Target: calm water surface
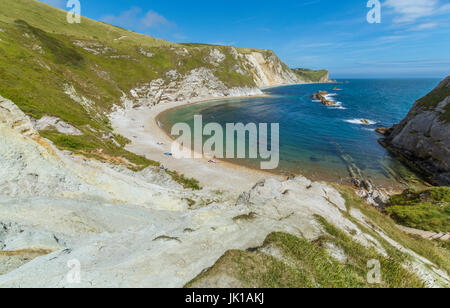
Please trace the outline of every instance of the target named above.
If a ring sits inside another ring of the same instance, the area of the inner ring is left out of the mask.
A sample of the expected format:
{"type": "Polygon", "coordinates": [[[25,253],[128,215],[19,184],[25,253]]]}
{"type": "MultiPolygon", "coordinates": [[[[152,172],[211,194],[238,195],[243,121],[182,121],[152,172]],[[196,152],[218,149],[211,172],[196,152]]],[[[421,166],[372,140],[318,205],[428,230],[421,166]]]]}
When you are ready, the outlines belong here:
{"type": "MultiPolygon", "coordinates": [[[[374,128],[391,126],[403,119],[417,99],[423,96],[436,86],[440,80],[434,79],[423,79],[387,80],[375,79],[373,80],[351,80],[342,84],[318,84],[289,86],[268,89],[264,91],[270,97],[238,99],[203,103],[170,110],[160,115],[159,120],[166,131],[170,132],[172,125],[178,122],[186,122],[192,126],[194,115],[202,114],[204,123],[217,122],[225,127],[225,123],[280,123],[280,166],[275,172],[287,173],[299,173],[316,180],[326,180],[342,182],[348,182],[349,178],[348,166],[356,165],[366,176],[383,185],[396,183],[400,178],[407,179],[413,175],[378,143],[378,139],[383,137],[374,132],[374,128]],[[310,96],[320,90],[325,90],[331,93],[331,98],[339,103],[339,107],[327,107],[313,100],[310,96]],[[370,120],[372,125],[368,126],[358,123],[361,118],[370,120]],[[343,90],[337,91],[332,90],[337,86],[343,90]]],[[[230,161],[259,169],[259,162],[254,160],[235,160],[230,161]]]]}

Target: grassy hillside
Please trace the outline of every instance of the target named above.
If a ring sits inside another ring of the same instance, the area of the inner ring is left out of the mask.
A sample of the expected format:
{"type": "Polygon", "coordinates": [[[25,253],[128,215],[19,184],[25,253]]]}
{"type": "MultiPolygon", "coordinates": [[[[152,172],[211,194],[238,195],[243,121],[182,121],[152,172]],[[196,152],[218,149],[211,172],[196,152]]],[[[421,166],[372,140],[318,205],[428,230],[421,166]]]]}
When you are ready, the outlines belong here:
{"type": "Polygon", "coordinates": [[[407,191],[400,195],[394,196],[390,199],[390,204],[387,211],[396,222],[402,225],[423,230],[438,232],[450,232],[450,188],[446,187],[436,187],[425,191],[419,192],[407,191]]]}
{"type": "Polygon", "coordinates": [[[447,244],[429,241],[409,236],[397,228],[394,221],[376,209],[367,205],[351,188],[334,184],[335,188],[341,192],[346,201],[347,211],[345,215],[362,230],[381,243],[390,257],[384,257],[378,254],[373,248],[369,249],[354,241],[350,237],[320,216],[316,216],[317,221],[327,233],[315,241],[310,242],[285,233],[274,233],[269,235],[262,246],[251,250],[244,251],[234,250],[226,252],[216,263],[213,267],[202,273],[185,286],[189,288],[216,287],[227,287],[229,284],[244,288],[277,288],[371,288],[375,287],[404,288],[424,287],[422,281],[405,269],[404,264],[410,257],[396,248],[382,237],[374,230],[380,230],[401,245],[427,258],[445,272],[450,270],[450,252],[447,244]],[[367,275],[367,262],[370,258],[381,261],[382,283],[378,285],[369,284],[366,279],[367,275]],[[351,210],[359,210],[374,223],[373,229],[367,228],[351,216],[351,210]],[[340,262],[331,256],[328,247],[338,247],[346,258],[340,262]]]}
{"type": "MultiPolygon", "coordinates": [[[[176,51],[182,48],[170,43],[105,24],[84,18],[81,24],[67,24],[66,13],[34,0],[1,0],[0,5],[0,95],[11,100],[28,115],[35,119],[39,119],[45,115],[55,116],[76,127],[82,132],[83,136],[67,136],[55,131],[40,131],[41,135],[53,141],[58,147],[108,162],[123,164],[134,170],[139,170],[159,163],[150,161],[125,150],[124,147],[129,141],[120,136],[113,135],[118,144],[103,136],[113,133],[107,114],[115,104],[120,105],[122,95],[142,83],[164,76],[166,72],[175,67],[180,71],[196,67],[201,63],[200,59],[206,51],[201,48],[195,48],[189,57],[180,58],[176,51]],[[148,57],[151,52],[154,56],[148,57]]],[[[198,188],[196,182],[174,174],[175,179],[187,187],[198,188]]],[[[225,79],[232,79],[226,74],[222,74],[225,79]]]]}
{"type": "MultiPolygon", "coordinates": [[[[115,105],[121,106],[124,95],[131,99],[130,91],[138,87],[148,86],[149,82],[159,79],[163,80],[166,84],[170,83],[170,72],[175,71],[182,77],[196,69],[203,68],[212,73],[226,88],[243,87],[256,87],[254,72],[243,59],[249,54],[256,51],[262,54],[265,59],[281,65],[282,69],[290,70],[272,51],[200,44],[176,44],[143,35],[117,27],[83,17],[80,24],[69,24],[66,19],[66,12],[34,0],[0,0],[0,95],[12,101],[29,116],[37,120],[46,115],[58,117],[83,132],[83,136],[72,136],[64,135],[55,130],[40,131],[41,135],[53,141],[58,147],[88,156],[117,163],[123,163],[132,169],[139,170],[148,166],[157,164],[126,151],[124,147],[129,141],[122,137],[115,135],[107,116],[115,105]],[[223,58],[218,61],[211,60],[212,54],[223,58]],[[113,133],[116,142],[103,136],[111,136],[113,133]]],[[[184,179],[180,175],[177,179],[184,179]]]]}
{"type": "Polygon", "coordinates": [[[45,115],[56,116],[83,131],[83,136],[65,136],[55,131],[45,131],[40,133],[54,142],[57,146],[80,153],[94,155],[100,151],[109,156],[120,156],[129,160],[138,170],[153,163],[137,157],[101,137],[113,131],[106,115],[114,105],[121,105],[121,97],[132,89],[142,84],[158,78],[165,78],[168,71],[176,69],[180,74],[184,74],[196,68],[203,67],[214,70],[216,77],[229,87],[240,86],[255,86],[252,76],[236,73],[232,68],[239,64],[231,54],[231,47],[215,46],[227,57],[220,65],[216,66],[204,60],[211,52],[211,46],[191,46],[174,44],[103,23],[84,18],[80,24],[67,24],[65,12],[34,0],[1,0],[0,5],[0,95],[13,101],[29,116],[39,119],[45,115]]]}
{"type": "Polygon", "coordinates": [[[31,25],[39,28],[47,32],[85,39],[92,39],[96,40],[100,38],[105,41],[113,41],[120,37],[127,36],[119,41],[124,44],[130,44],[141,45],[147,47],[152,47],[164,45],[169,46],[174,44],[168,42],[140,34],[117,27],[82,17],[81,23],[69,25],[66,20],[67,12],[50,6],[35,0],[2,0],[0,3],[0,20],[10,24],[19,19],[24,19],[31,25]]]}
{"type": "Polygon", "coordinates": [[[326,70],[313,70],[309,69],[297,68],[298,69],[293,69],[296,74],[300,76],[303,80],[311,82],[318,82],[323,78],[327,76],[329,72],[326,70]]]}
{"type": "MultiPolygon", "coordinates": [[[[427,109],[435,109],[439,103],[441,103],[446,97],[450,96],[450,76],[449,76],[432,91],[428,94],[422,98],[418,100],[418,106],[423,107],[427,109]]],[[[446,123],[450,123],[450,104],[445,105],[445,112],[441,115],[440,119],[446,123]]]]}

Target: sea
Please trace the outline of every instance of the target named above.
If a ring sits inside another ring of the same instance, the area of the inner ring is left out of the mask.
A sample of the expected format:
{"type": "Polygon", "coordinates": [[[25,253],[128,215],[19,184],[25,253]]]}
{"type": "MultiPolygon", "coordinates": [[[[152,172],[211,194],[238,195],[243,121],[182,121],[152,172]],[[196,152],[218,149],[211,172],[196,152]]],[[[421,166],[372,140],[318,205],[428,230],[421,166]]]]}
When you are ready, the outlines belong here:
{"type": "MultiPolygon", "coordinates": [[[[158,120],[169,135],[173,125],[180,122],[187,123],[193,128],[194,115],[202,115],[204,124],[211,123],[219,123],[225,128],[226,123],[279,123],[279,150],[280,162],[278,168],[271,171],[287,175],[300,174],[312,179],[344,183],[350,182],[350,169],[360,171],[363,175],[377,184],[394,187],[417,183],[421,179],[378,143],[379,139],[384,137],[374,131],[379,127],[389,127],[401,121],[407,114],[416,100],[424,96],[439,83],[439,79],[344,79],[335,84],[310,84],[275,87],[262,90],[267,97],[253,97],[205,102],[169,110],[160,115],[158,120]],[[329,100],[335,101],[335,106],[328,107],[311,97],[319,91],[327,91],[329,100]]],[[[256,159],[226,159],[233,163],[240,164],[253,168],[260,168],[260,161],[256,159]]]]}

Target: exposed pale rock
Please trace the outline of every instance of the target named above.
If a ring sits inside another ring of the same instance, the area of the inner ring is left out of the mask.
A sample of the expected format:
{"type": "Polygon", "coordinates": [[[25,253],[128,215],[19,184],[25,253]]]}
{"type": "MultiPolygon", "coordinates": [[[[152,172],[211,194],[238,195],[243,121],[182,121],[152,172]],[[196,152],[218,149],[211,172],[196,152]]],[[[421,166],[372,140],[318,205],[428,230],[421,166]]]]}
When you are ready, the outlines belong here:
{"type": "Polygon", "coordinates": [[[39,250],[47,250],[52,251],[64,249],[65,244],[58,239],[55,235],[47,231],[28,227],[22,227],[15,224],[6,224],[0,222],[0,250],[13,252],[11,251],[32,250],[36,251],[39,250]]]}
{"type": "Polygon", "coordinates": [[[101,44],[96,42],[93,42],[81,41],[78,40],[73,42],[74,45],[80,47],[89,52],[93,54],[99,56],[97,55],[105,54],[109,52],[115,52],[115,49],[112,48],[101,44]]]}
{"type": "Polygon", "coordinates": [[[330,256],[339,262],[343,264],[346,264],[348,260],[348,258],[343,249],[339,247],[334,243],[330,242],[326,242],[325,244],[325,248],[330,256]]]}
{"type": "Polygon", "coordinates": [[[0,124],[3,124],[15,130],[24,135],[32,138],[36,138],[39,136],[29,119],[14,103],[0,96],[0,124]]]}
{"type": "Polygon", "coordinates": [[[130,91],[131,97],[123,96],[122,103],[125,109],[143,106],[153,106],[160,103],[175,101],[182,101],[195,98],[208,97],[247,96],[263,94],[258,88],[228,88],[215,76],[213,71],[205,68],[191,70],[187,76],[181,76],[176,70],[172,70],[166,73],[167,81],[163,79],[156,79],[130,91]]]}
{"type": "Polygon", "coordinates": [[[277,85],[289,84],[304,83],[293,71],[284,67],[281,61],[272,53],[271,55],[267,56],[259,52],[253,52],[246,55],[246,64],[253,75],[256,83],[260,87],[267,87],[277,85]]]}
{"type": "MultiPolygon", "coordinates": [[[[235,204],[233,199],[222,199],[210,191],[196,192],[185,190],[165,173],[150,168],[138,173],[126,169],[83,159],[74,155],[66,156],[35,135],[29,121],[21,124],[31,126],[31,132],[24,132],[7,117],[28,119],[13,107],[0,109],[0,210],[0,224],[12,227],[0,233],[0,251],[7,249],[30,251],[34,249],[47,249],[55,252],[38,257],[23,265],[23,256],[6,260],[7,266],[0,270],[8,273],[0,277],[0,287],[181,287],[211,266],[228,250],[243,250],[262,246],[268,234],[275,232],[285,232],[310,240],[316,240],[325,233],[315,215],[321,216],[364,246],[372,247],[382,255],[387,253],[377,239],[363,231],[345,215],[346,209],[345,201],[336,190],[324,184],[312,182],[300,176],[283,182],[272,179],[260,182],[235,204]],[[69,272],[68,261],[77,260],[81,266],[81,284],[72,284],[66,279],[69,272]],[[189,208],[189,199],[204,206],[189,208]]],[[[436,274],[432,264],[419,256],[415,259],[413,270],[421,273],[421,277],[431,277],[436,280],[427,279],[432,287],[449,278],[436,274]]],[[[367,220],[361,213],[351,214],[363,222],[367,220]]],[[[375,231],[386,239],[390,239],[379,230],[375,231]]],[[[335,248],[331,254],[337,256],[335,248]]]]}
{"type": "Polygon", "coordinates": [[[217,66],[221,63],[226,59],[226,56],[219,50],[215,48],[211,50],[209,56],[206,60],[210,63],[216,66],[217,66]]]}
{"type": "Polygon", "coordinates": [[[47,116],[44,116],[40,119],[36,121],[34,125],[36,130],[50,130],[54,129],[61,133],[68,135],[83,135],[83,134],[80,130],[57,117],[51,116],[45,115],[47,116]]]}
{"type": "Polygon", "coordinates": [[[154,56],[154,54],[150,52],[147,52],[145,49],[141,48],[139,49],[141,50],[139,50],[141,54],[145,56],[150,58],[154,56]]]}

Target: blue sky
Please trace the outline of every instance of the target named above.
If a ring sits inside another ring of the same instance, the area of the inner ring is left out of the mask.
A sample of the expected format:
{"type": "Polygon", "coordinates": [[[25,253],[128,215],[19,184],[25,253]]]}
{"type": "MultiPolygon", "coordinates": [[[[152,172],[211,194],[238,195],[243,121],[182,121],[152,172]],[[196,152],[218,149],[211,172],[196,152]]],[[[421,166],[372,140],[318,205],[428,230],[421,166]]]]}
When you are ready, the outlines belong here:
{"type": "MultiPolygon", "coordinates": [[[[108,1],[104,0],[81,0],[81,15],[117,25],[142,33],[174,42],[196,42],[273,49],[290,67],[327,68],[333,78],[372,77],[446,77],[450,72],[450,0],[381,0],[381,24],[368,24],[366,17],[370,10],[367,6],[368,0],[281,0],[275,1],[255,0],[181,1],[121,0],[108,1]]],[[[41,0],[46,3],[65,9],[67,0],[41,0]]]]}

